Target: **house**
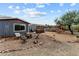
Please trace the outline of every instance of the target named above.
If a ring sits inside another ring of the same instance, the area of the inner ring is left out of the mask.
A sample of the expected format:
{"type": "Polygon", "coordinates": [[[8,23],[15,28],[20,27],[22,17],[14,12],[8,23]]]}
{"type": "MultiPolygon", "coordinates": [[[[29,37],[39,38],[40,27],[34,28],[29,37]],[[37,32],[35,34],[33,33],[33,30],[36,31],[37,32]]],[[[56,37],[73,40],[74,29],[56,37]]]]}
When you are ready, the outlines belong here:
{"type": "Polygon", "coordinates": [[[38,24],[30,24],[29,27],[29,31],[31,32],[35,32],[38,26],[39,27],[44,27],[44,25],[38,24]]]}
{"type": "Polygon", "coordinates": [[[20,19],[11,17],[4,16],[0,16],[0,36],[14,36],[14,33],[19,33],[17,32],[21,33],[25,33],[28,32],[28,27],[29,23],[20,19]]]}
{"type": "Polygon", "coordinates": [[[30,24],[29,29],[30,32],[35,32],[37,24],[30,24]]]}

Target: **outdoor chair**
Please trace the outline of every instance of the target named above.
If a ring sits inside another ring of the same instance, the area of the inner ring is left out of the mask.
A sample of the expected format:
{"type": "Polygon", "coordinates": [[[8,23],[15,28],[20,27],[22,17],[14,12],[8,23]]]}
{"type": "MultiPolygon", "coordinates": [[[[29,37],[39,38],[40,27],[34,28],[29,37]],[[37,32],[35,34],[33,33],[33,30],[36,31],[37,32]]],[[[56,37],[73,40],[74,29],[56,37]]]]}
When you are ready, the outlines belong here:
{"type": "Polygon", "coordinates": [[[21,34],[19,33],[14,33],[16,38],[14,39],[19,39],[21,36],[21,34]]]}
{"type": "Polygon", "coordinates": [[[26,36],[20,33],[15,33],[15,36],[18,38],[22,38],[20,39],[24,42],[21,43],[25,43],[27,38],[26,36]]]}
{"type": "Polygon", "coordinates": [[[20,37],[22,35],[19,33],[15,33],[16,38],[17,37],[20,37]]]}
{"type": "Polygon", "coordinates": [[[26,42],[26,40],[32,38],[32,34],[28,33],[15,33],[15,36],[18,38],[22,38],[20,39],[24,41],[22,42],[26,42]]]}

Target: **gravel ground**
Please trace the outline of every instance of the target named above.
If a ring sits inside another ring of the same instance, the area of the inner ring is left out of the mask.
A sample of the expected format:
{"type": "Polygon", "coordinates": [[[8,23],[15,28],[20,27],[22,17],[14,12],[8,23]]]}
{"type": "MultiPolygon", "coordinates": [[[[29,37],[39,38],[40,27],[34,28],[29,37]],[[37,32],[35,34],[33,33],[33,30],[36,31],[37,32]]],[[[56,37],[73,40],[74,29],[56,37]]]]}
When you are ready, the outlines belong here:
{"type": "MultiPolygon", "coordinates": [[[[6,40],[8,41],[2,40],[2,42],[0,42],[0,51],[10,50],[14,50],[12,51],[8,52],[3,53],[5,52],[0,53],[1,56],[78,56],[79,54],[79,43],[74,42],[76,43],[72,43],[73,42],[77,40],[77,38],[73,35],[68,34],[70,35],[67,34],[60,34],[53,32],[45,32],[47,33],[40,34],[39,39],[33,39],[35,38],[30,39],[29,38],[25,44],[21,44],[21,40],[6,40]],[[37,42],[38,40],[38,43],[34,44],[35,40],[37,42]],[[15,50],[16,48],[17,50],[16,52],[15,50]],[[67,42],[70,41],[71,43],[67,42]]],[[[9,39],[11,39],[10,37],[9,39]]]]}

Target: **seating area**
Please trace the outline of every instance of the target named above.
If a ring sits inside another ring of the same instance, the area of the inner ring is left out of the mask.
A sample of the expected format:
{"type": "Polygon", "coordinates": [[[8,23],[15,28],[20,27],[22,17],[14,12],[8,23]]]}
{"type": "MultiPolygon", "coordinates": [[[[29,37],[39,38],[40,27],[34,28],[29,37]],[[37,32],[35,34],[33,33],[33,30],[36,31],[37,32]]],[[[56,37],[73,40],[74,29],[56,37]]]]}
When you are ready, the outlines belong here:
{"type": "Polygon", "coordinates": [[[15,35],[18,39],[19,37],[23,42],[21,43],[25,43],[27,39],[32,38],[32,34],[28,33],[20,34],[22,33],[15,33],[15,35]]]}

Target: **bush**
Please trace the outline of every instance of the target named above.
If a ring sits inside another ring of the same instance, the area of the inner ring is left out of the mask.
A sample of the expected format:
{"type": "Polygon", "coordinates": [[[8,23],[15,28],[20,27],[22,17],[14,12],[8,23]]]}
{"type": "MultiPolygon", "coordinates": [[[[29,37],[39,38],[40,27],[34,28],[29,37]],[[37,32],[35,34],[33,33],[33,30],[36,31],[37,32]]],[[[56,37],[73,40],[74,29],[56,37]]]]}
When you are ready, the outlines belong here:
{"type": "Polygon", "coordinates": [[[63,26],[63,28],[66,32],[68,29],[69,31],[68,26],[63,26]]]}
{"type": "Polygon", "coordinates": [[[78,25],[74,25],[72,26],[74,30],[78,31],[79,33],[79,23],[78,25]]]}

